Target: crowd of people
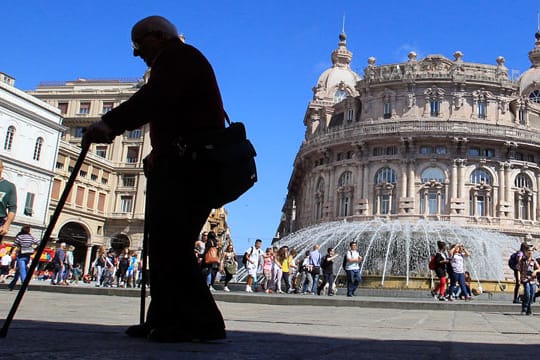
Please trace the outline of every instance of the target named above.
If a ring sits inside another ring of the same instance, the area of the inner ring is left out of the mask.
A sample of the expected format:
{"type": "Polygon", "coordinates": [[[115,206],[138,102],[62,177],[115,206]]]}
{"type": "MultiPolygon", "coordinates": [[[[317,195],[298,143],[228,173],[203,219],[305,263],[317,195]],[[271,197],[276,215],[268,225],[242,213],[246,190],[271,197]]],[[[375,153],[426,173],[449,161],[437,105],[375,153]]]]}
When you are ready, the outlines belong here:
{"type": "Polygon", "coordinates": [[[437,241],[438,252],[435,254],[434,265],[434,271],[439,280],[438,285],[431,291],[431,295],[437,300],[442,301],[452,301],[460,299],[468,301],[472,299],[472,295],[478,295],[479,291],[475,288],[471,289],[471,280],[470,273],[465,270],[465,259],[471,255],[468,249],[461,243],[452,244],[450,247],[443,241],[437,241]]]}
{"type": "MultiPolygon", "coordinates": [[[[98,247],[93,261],[87,274],[83,274],[83,270],[80,264],[74,262],[74,246],[60,241],[51,260],[47,262],[40,262],[33,275],[36,280],[49,281],[51,285],[65,286],[81,282],[89,284],[93,284],[97,287],[106,287],[133,288],[141,286],[142,264],[139,260],[136,252],[125,248],[118,255],[113,248],[108,250],[103,246],[98,247]]],[[[14,244],[9,251],[4,251],[0,259],[0,283],[8,282],[8,289],[13,290],[18,281],[22,283],[25,279],[39,240],[31,235],[29,226],[24,226],[16,237],[14,244]]]]}
{"type": "MultiPolygon", "coordinates": [[[[253,246],[249,247],[242,255],[242,264],[245,268],[247,276],[245,292],[250,293],[259,291],[279,294],[286,293],[327,295],[332,296],[337,293],[336,284],[335,261],[339,256],[332,247],[327,249],[324,256],[320,251],[320,245],[315,244],[311,250],[307,250],[302,256],[298,256],[296,248],[291,249],[287,246],[262,248],[262,240],[257,239],[253,246]]],[[[229,283],[240,267],[238,263],[238,257],[231,242],[222,248],[217,240],[214,231],[202,233],[201,238],[194,243],[194,250],[201,271],[211,292],[217,291],[214,286],[218,276],[224,278],[224,291],[230,292],[229,283]],[[216,248],[217,256],[210,255],[216,248]]],[[[361,281],[360,266],[362,258],[358,252],[356,242],[351,242],[349,250],[343,256],[345,257],[344,268],[347,280],[347,296],[351,297],[356,295],[355,293],[361,281]]]]}

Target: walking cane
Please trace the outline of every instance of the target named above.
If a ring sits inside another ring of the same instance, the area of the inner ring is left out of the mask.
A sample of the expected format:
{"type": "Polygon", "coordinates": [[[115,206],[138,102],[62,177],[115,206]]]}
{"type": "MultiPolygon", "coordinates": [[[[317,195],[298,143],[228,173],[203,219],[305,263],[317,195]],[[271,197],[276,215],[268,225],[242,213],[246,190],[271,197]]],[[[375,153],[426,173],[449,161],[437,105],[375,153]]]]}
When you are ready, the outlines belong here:
{"type": "Polygon", "coordinates": [[[39,245],[36,250],[33,261],[31,263],[30,267],[13,303],[9,313],[0,331],[0,337],[5,338],[10,324],[13,319],[31,279],[43,252],[64,206],[71,189],[75,181],[83,162],[89,149],[90,144],[83,144],[80,154],[77,160],[63,192],[58,203],[48,226],[39,245]]]}
{"type": "Polygon", "coordinates": [[[142,265],[141,269],[142,273],[141,282],[140,305],[140,325],[144,325],[145,320],[146,302],[145,303],[146,297],[147,271],[148,240],[149,235],[148,232],[149,227],[148,222],[148,202],[146,202],[145,207],[144,225],[143,236],[142,250],[141,254],[142,260],[142,265]]]}

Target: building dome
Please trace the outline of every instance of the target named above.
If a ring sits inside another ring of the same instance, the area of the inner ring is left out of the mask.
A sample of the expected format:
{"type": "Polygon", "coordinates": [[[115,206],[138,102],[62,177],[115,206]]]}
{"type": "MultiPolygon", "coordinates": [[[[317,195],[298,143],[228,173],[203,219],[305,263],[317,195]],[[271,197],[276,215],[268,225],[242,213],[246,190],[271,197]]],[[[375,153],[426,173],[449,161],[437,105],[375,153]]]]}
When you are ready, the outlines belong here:
{"type": "Polygon", "coordinates": [[[535,44],[535,48],[529,52],[529,58],[531,62],[531,68],[522,74],[518,82],[519,86],[519,94],[525,97],[528,97],[536,103],[540,103],[540,30],[535,35],[536,40],[535,44]]]}
{"type": "Polygon", "coordinates": [[[331,58],[332,60],[332,67],[324,71],[319,78],[317,82],[317,86],[313,89],[315,98],[320,100],[325,99],[333,99],[334,102],[338,102],[349,96],[356,96],[355,84],[362,78],[351,69],[350,65],[352,58],[352,53],[346,48],[346,35],[342,32],[339,36],[338,48],[332,52],[331,58]]]}

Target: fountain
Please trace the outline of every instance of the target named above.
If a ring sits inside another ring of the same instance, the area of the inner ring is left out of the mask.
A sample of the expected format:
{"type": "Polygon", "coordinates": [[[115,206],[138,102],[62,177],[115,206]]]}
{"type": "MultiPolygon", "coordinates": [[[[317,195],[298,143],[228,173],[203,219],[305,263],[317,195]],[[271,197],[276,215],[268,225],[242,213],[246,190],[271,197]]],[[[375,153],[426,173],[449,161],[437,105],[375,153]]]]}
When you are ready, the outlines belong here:
{"type": "MultiPolygon", "coordinates": [[[[506,259],[510,253],[519,247],[520,239],[503,234],[475,228],[465,228],[449,222],[429,221],[422,220],[414,222],[396,220],[388,221],[379,219],[368,221],[339,221],[320,224],[302,229],[281,239],[273,245],[281,246],[285,245],[298,250],[298,258],[302,258],[306,250],[312,249],[314,244],[319,244],[321,253],[326,254],[327,247],[333,247],[338,254],[345,254],[351,241],[358,242],[358,250],[364,259],[361,265],[363,279],[372,278],[378,282],[377,286],[384,287],[387,279],[398,280],[405,288],[425,287],[433,284],[435,275],[428,267],[430,256],[437,251],[437,241],[443,241],[449,244],[460,242],[468,248],[471,254],[465,261],[465,267],[471,274],[471,278],[478,283],[478,288],[482,289],[480,281],[488,281],[498,284],[499,290],[504,290],[505,273],[509,275],[506,259]],[[422,287],[411,281],[422,278],[424,283],[429,282],[422,287]]],[[[341,257],[335,261],[335,273],[342,276],[341,257]]],[[[243,277],[240,272],[237,278],[243,277]]]]}

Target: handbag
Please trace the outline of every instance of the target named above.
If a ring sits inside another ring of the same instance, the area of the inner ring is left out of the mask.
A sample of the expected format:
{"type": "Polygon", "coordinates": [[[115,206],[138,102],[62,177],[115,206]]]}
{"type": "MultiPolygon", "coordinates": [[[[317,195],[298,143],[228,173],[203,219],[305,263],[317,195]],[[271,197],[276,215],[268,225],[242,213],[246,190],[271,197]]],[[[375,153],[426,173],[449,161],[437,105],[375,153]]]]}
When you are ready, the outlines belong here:
{"type": "Polygon", "coordinates": [[[212,246],[207,251],[204,256],[204,262],[207,264],[213,264],[221,262],[219,261],[218,252],[216,247],[212,246]]]}
{"type": "Polygon", "coordinates": [[[228,273],[232,275],[236,274],[237,270],[237,264],[234,262],[230,262],[225,265],[225,269],[228,273]]]}
{"type": "Polygon", "coordinates": [[[244,124],[240,122],[231,122],[226,112],[225,119],[228,125],[225,129],[204,133],[204,137],[191,146],[193,160],[200,162],[199,167],[209,172],[201,195],[205,196],[207,204],[214,208],[219,208],[237,199],[254,185],[257,180],[257,173],[255,160],[256,152],[251,142],[247,138],[244,124]]]}

